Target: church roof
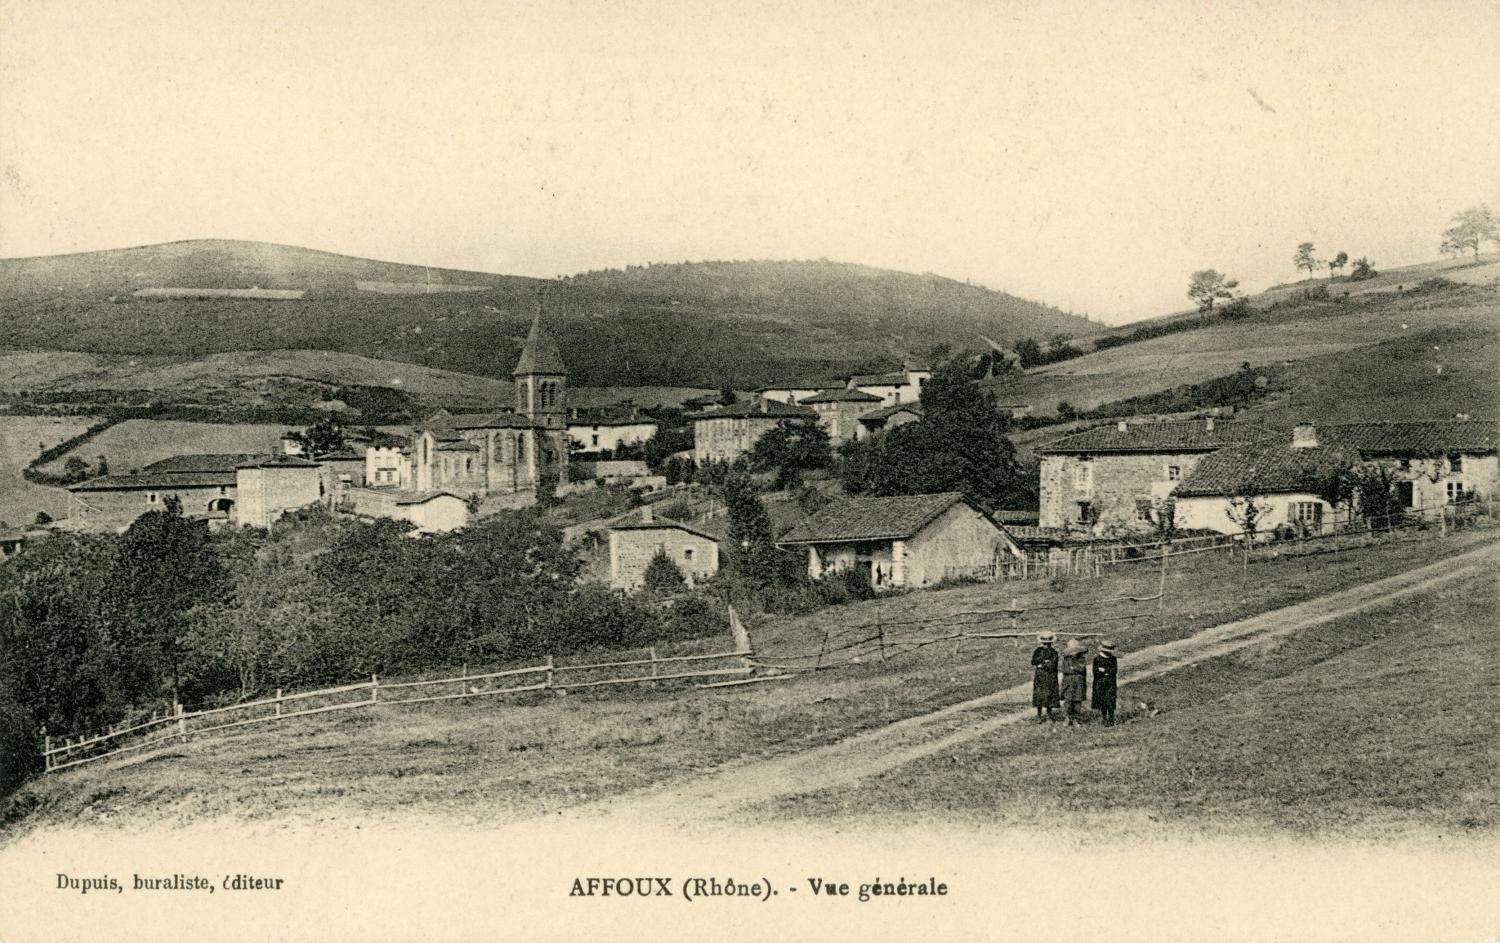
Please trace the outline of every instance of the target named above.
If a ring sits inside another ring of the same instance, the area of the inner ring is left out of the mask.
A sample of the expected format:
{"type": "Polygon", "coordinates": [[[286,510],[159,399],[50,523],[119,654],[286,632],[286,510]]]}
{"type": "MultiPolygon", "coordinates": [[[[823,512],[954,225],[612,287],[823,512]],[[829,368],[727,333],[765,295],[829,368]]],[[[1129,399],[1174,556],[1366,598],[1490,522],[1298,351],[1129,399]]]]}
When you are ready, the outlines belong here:
{"type": "Polygon", "coordinates": [[[567,370],[559,349],[551,335],[541,328],[539,312],[533,321],[513,374],[517,376],[532,374],[553,375],[567,375],[567,370]]]}

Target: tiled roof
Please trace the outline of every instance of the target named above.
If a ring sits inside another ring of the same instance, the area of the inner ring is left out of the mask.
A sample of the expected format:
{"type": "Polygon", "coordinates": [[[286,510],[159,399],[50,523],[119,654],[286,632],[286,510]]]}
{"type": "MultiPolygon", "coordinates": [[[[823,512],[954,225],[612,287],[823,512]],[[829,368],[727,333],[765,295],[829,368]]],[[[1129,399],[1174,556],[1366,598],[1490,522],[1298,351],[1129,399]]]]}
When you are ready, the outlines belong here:
{"type": "Polygon", "coordinates": [[[187,454],[168,457],[147,465],[140,471],[144,474],[231,472],[239,465],[266,457],[263,453],[218,453],[216,454],[187,454]]]}
{"type": "Polygon", "coordinates": [[[836,389],[826,389],[812,396],[799,400],[799,404],[829,403],[836,402],[881,402],[881,397],[856,389],[840,388],[836,389]]]}
{"type": "Polygon", "coordinates": [[[993,516],[1002,523],[1008,525],[1014,524],[1023,525],[1027,524],[1036,525],[1039,519],[1039,509],[1029,510],[998,510],[993,512],[993,516]]]}
{"type": "Polygon", "coordinates": [[[513,377],[527,374],[566,375],[567,370],[559,349],[550,334],[541,327],[539,313],[533,321],[516,366],[513,371],[513,377]]]}
{"type": "Polygon", "coordinates": [[[1333,424],[1314,426],[1320,442],[1368,453],[1411,453],[1432,455],[1453,452],[1476,454],[1495,452],[1500,441],[1500,424],[1492,420],[1441,420],[1437,421],[1388,421],[1333,424]]]}
{"type": "Polygon", "coordinates": [[[750,403],[737,403],[696,414],[691,417],[694,421],[722,418],[763,418],[775,420],[797,418],[815,419],[816,414],[813,410],[797,405],[791,405],[770,400],[762,400],[750,403]]]}
{"type": "Polygon", "coordinates": [[[478,444],[464,440],[451,441],[440,441],[437,446],[437,451],[481,451],[480,446],[478,444]]]}
{"type": "Polygon", "coordinates": [[[541,424],[529,417],[511,412],[495,411],[484,413],[471,413],[452,415],[439,413],[430,418],[419,427],[421,431],[433,432],[440,440],[444,438],[455,439],[457,431],[496,428],[538,428],[541,424]]]}
{"type": "Polygon", "coordinates": [[[1299,493],[1318,493],[1332,474],[1358,461],[1357,453],[1334,447],[1294,448],[1286,441],[1248,443],[1219,451],[1202,458],[1178,485],[1173,494],[1178,497],[1229,496],[1249,493],[1272,494],[1299,493]]]}
{"type": "Polygon", "coordinates": [[[792,381],[760,387],[756,392],[761,393],[773,391],[793,391],[807,389],[820,391],[825,390],[845,388],[846,384],[838,381],[817,380],[802,382],[792,381]]]}
{"type": "Polygon", "coordinates": [[[777,540],[778,545],[834,542],[839,543],[909,538],[955,504],[968,502],[958,491],[925,495],[878,497],[854,497],[833,502],[777,540]]]}
{"type": "Polygon", "coordinates": [[[858,416],[860,422],[869,423],[875,423],[882,422],[901,412],[909,412],[921,418],[922,410],[920,403],[902,403],[880,408],[858,416]]]}
{"type": "Polygon", "coordinates": [[[428,492],[396,492],[395,504],[399,506],[407,506],[425,503],[440,497],[447,497],[459,500],[464,500],[459,495],[443,490],[428,492]]]}
{"type": "Polygon", "coordinates": [[[272,456],[270,457],[257,457],[250,461],[242,463],[236,468],[315,468],[319,467],[317,462],[290,456],[272,456]]]}
{"type": "Polygon", "coordinates": [[[232,487],[236,485],[236,476],[233,470],[225,472],[168,473],[164,474],[141,473],[133,475],[110,475],[67,486],[69,491],[159,490],[168,490],[186,488],[205,488],[232,487]]]}
{"type": "Polygon", "coordinates": [[[904,373],[895,373],[864,375],[856,375],[851,378],[849,385],[853,387],[867,386],[884,386],[888,385],[903,386],[908,382],[904,373]]]}
{"type": "Polygon", "coordinates": [[[718,538],[712,534],[679,521],[668,519],[658,519],[651,521],[638,521],[615,524],[610,527],[610,531],[635,531],[669,529],[677,529],[706,539],[718,543],[718,538]]]}
{"type": "Polygon", "coordinates": [[[1212,420],[1212,428],[1203,420],[1128,423],[1123,431],[1115,424],[1103,424],[1059,439],[1037,450],[1039,454],[1054,454],[1116,452],[1193,452],[1214,451],[1228,446],[1266,438],[1276,435],[1270,431],[1244,422],[1231,420],[1212,420]]]}

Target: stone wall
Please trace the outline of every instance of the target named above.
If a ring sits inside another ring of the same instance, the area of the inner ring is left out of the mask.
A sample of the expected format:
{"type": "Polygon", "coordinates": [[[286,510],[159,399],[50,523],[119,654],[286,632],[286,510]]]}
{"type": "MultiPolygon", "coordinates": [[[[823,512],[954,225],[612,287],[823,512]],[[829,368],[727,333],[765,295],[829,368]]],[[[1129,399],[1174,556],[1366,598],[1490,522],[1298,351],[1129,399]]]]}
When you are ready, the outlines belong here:
{"type": "Polygon", "coordinates": [[[671,526],[612,530],[609,537],[610,555],[610,584],[612,588],[627,590],[639,589],[643,584],[646,570],[659,549],[663,550],[690,581],[701,580],[717,573],[719,566],[718,544],[711,539],[671,526]]]}
{"type": "Polygon", "coordinates": [[[1098,514],[1097,529],[1151,529],[1153,524],[1138,518],[1138,501],[1163,501],[1206,453],[1155,453],[1149,454],[1044,455],[1041,462],[1039,523],[1040,527],[1081,529],[1078,502],[1089,501],[1098,514]],[[1086,487],[1079,487],[1078,469],[1085,464],[1091,469],[1086,487]],[[1175,479],[1170,469],[1176,467],[1175,479]]]}

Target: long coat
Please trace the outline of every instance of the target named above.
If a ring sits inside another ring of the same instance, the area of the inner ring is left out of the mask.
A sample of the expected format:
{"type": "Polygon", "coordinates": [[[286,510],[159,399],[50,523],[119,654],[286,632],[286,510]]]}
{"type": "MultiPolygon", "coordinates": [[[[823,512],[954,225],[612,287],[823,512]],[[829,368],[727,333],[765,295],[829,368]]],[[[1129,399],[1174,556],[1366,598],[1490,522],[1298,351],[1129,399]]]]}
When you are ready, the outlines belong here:
{"type": "Polygon", "coordinates": [[[1033,706],[1039,708],[1059,708],[1058,670],[1059,654],[1057,650],[1049,645],[1041,645],[1034,650],[1031,661],[1034,670],[1033,693],[1033,706]]]}
{"type": "Polygon", "coordinates": [[[1063,700],[1071,702],[1081,702],[1087,699],[1087,671],[1086,654],[1081,651],[1064,657],[1062,667],[1062,681],[1061,696],[1063,700]]]}
{"type": "Polygon", "coordinates": [[[1101,652],[1093,659],[1093,678],[1092,707],[1096,710],[1115,710],[1117,697],[1117,658],[1112,654],[1101,652]]]}

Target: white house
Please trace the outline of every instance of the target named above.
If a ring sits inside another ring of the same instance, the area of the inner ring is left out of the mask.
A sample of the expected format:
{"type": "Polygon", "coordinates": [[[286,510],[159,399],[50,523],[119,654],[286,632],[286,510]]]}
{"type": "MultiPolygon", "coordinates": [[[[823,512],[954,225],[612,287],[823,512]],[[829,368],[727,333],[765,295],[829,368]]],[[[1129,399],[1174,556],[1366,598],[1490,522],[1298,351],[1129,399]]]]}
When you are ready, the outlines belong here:
{"type": "Polygon", "coordinates": [[[920,401],[922,388],[933,373],[930,369],[904,367],[901,371],[887,374],[857,375],[851,377],[847,384],[848,389],[862,391],[880,398],[882,407],[920,401]]]}
{"type": "Polygon", "coordinates": [[[613,451],[624,445],[640,444],[649,440],[657,434],[659,423],[641,415],[634,409],[622,412],[614,413],[598,411],[573,410],[567,422],[567,432],[570,442],[583,452],[613,451]]]}
{"type": "Polygon", "coordinates": [[[816,579],[833,572],[858,568],[865,572],[876,589],[929,586],[947,578],[993,573],[999,559],[1022,554],[1020,548],[998,521],[959,492],[924,495],[849,498],[832,503],[778,539],[778,547],[806,549],[809,576],[816,579]]]}

